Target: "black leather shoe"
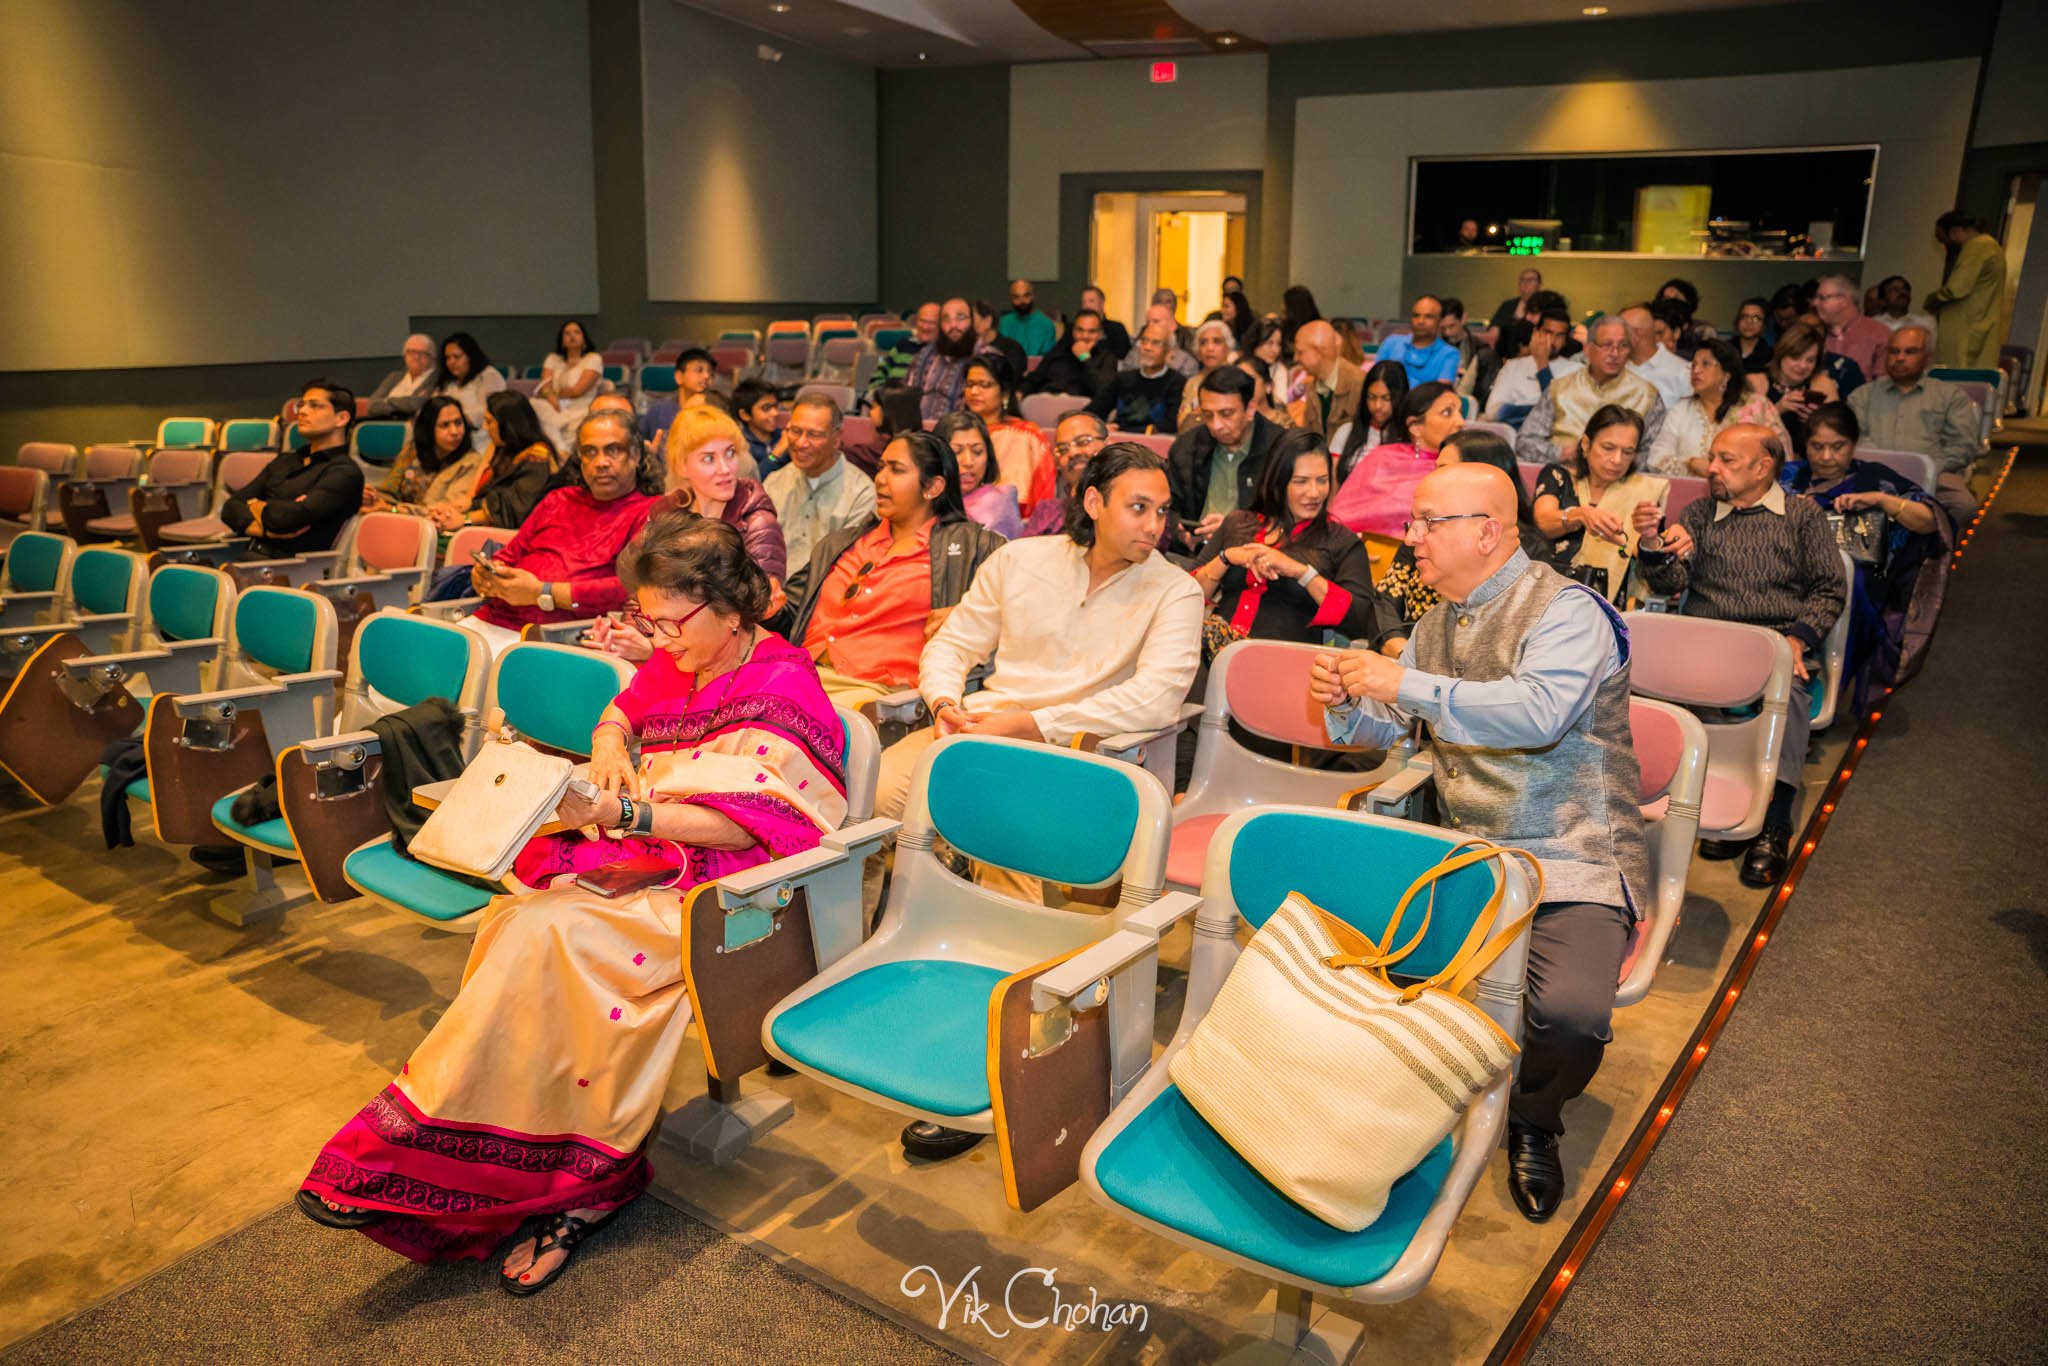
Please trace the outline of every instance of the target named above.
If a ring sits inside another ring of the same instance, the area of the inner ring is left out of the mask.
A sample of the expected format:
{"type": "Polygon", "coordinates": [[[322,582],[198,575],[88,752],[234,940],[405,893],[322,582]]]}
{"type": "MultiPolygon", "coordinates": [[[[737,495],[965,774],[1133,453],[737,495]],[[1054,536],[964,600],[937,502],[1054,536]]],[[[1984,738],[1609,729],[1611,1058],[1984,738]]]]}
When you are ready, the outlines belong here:
{"type": "Polygon", "coordinates": [[[1712,861],[1725,861],[1743,857],[1754,844],[1754,840],[1701,840],[1698,846],[1699,857],[1712,861]]]}
{"type": "Polygon", "coordinates": [[[1744,859],[1739,874],[1740,879],[1745,885],[1761,888],[1774,886],[1779,880],[1787,867],[1792,831],[1786,827],[1767,827],[1757,839],[1744,859]]]}
{"type": "Polygon", "coordinates": [[[1512,1199],[1523,1215],[1532,1222],[1544,1222],[1556,1211],[1564,1191],[1564,1177],[1558,1150],[1558,1137],[1545,1131],[1511,1121],[1508,1130],[1509,1184],[1512,1199]]]}
{"type": "Polygon", "coordinates": [[[771,1057],[766,1064],[766,1074],[771,1077],[781,1078],[796,1075],[797,1069],[779,1059],[771,1057]]]}
{"type": "Polygon", "coordinates": [[[928,1161],[940,1161],[967,1152],[984,1139],[986,1134],[956,1130],[925,1121],[914,1121],[902,1130],[900,1141],[907,1156],[928,1161]]]}

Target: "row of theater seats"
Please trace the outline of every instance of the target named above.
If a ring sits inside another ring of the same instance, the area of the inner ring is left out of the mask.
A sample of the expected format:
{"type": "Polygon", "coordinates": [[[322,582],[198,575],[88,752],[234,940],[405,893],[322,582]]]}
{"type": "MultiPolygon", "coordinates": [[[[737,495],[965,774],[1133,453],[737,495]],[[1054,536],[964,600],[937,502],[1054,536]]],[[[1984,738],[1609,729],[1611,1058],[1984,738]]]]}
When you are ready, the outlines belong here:
{"type": "MultiPolygon", "coordinates": [[[[1419,1291],[1505,1124],[1505,1079],[1469,1110],[1458,1131],[1397,1186],[1384,1216],[1361,1234],[1337,1233],[1279,1198],[1198,1120],[1167,1078],[1167,1064],[1206,1010],[1237,951],[1233,936],[1298,890],[1376,935],[1397,891],[1455,842],[1451,833],[1404,820],[1428,769],[1400,752],[1364,780],[1257,755],[1231,738],[1230,723],[1304,750],[1325,744],[1305,683],[1311,647],[1247,640],[1219,656],[1201,712],[1194,783],[1178,807],[1144,764],[1003,741],[949,738],[927,752],[912,790],[887,903],[871,933],[860,900],[859,864],[893,829],[870,819],[880,743],[866,718],[847,712],[849,823],[815,850],[696,891],[688,904],[691,970],[710,1093],[672,1118],[669,1130],[704,1158],[728,1158],[787,1110],[739,1091],[740,1079],[773,1056],[831,1086],[920,1119],[996,1134],[1008,1203],[1029,1210],[1079,1179],[1100,1202],[1160,1234],[1294,1286],[1376,1303],[1419,1291]],[[971,858],[1116,899],[1111,915],[1022,905],[950,873],[934,847],[937,839],[971,858]],[[1189,916],[1201,918],[1183,1021],[1164,1058],[1151,1058],[1160,939],[1189,916]]],[[[52,736],[79,741],[67,761],[82,784],[106,739],[140,729],[147,775],[127,788],[166,844],[237,843],[249,851],[249,881],[220,908],[238,920],[283,908],[274,865],[300,861],[312,896],[338,902],[365,893],[449,930],[471,929],[491,893],[397,853],[381,803],[382,754],[364,724],[386,709],[444,696],[472,720],[496,707],[528,739],[576,756],[627,673],[615,659],[561,645],[523,641],[489,664],[471,632],[389,606],[364,619],[345,647],[332,596],[315,586],[239,585],[222,569],[173,563],[142,579],[137,556],[30,533],[9,551],[2,608],[43,617],[0,714],[0,761],[44,800],[63,799],[49,773],[52,736]],[[234,817],[234,796],[266,774],[277,781],[282,817],[250,823],[234,817]],[[66,589],[16,591],[54,551],[66,589]]],[[[1756,628],[1653,614],[1633,617],[1636,739],[1656,874],[1656,901],[1623,969],[1622,1002],[1647,993],[1678,914],[1695,836],[1740,837],[1760,825],[1790,690],[1791,656],[1783,639],[1756,628]],[[1708,725],[1674,704],[1756,710],[1752,720],[1708,725]]],[[[1496,885],[1514,908],[1533,894],[1516,869],[1473,868],[1447,881],[1416,967],[1443,961],[1496,885]]],[[[1519,1028],[1520,947],[1494,964],[1479,998],[1504,1029],[1519,1028]]]]}

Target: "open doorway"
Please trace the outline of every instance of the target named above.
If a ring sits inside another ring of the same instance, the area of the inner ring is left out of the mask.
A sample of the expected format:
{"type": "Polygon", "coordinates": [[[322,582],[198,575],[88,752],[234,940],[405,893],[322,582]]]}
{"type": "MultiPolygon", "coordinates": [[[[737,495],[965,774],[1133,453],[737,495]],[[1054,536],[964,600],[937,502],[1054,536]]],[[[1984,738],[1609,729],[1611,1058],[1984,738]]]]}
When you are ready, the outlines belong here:
{"type": "Polygon", "coordinates": [[[1189,190],[1164,192],[1101,192],[1092,197],[1089,277],[1103,289],[1110,316],[1137,325],[1154,290],[1171,288],[1181,301],[1180,320],[1191,324],[1219,307],[1222,279],[1245,274],[1246,196],[1226,191],[1189,190]]]}

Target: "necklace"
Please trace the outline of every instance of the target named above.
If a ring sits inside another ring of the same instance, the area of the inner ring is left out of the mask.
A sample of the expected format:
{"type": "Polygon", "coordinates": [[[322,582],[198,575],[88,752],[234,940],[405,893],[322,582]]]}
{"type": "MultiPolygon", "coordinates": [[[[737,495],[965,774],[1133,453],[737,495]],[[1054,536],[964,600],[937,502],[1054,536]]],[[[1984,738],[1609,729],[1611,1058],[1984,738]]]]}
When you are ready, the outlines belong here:
{"type": "MultiPolygon", "coordinates": [[[[722,675],[726,681],[716,706],[721,708],[729,696],[738,673],[749,661],[753,650],[758,642],[758,632],[750,633],[750,637],[738,660],[733,667],[722,675]]],[[[700,673],[692,690],[692,698],[703,689],[703,675],[700,673]]]]}

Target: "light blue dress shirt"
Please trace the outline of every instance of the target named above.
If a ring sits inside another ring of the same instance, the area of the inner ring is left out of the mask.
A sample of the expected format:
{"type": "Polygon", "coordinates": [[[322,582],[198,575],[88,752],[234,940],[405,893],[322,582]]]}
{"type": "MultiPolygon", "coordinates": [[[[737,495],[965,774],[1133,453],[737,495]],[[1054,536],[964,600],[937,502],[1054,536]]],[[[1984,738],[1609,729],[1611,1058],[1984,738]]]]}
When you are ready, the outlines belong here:
{"type": "Polygon", "coordinates": [[[1440,337],[1428,346],[1416,347],[1407,335],[1397,334],[1383,342],[1373,359],[1377,361],[1399,361],[1407,371],[1411,388],[1427,382],[1455,383],[1462,357],[1458,348],[1440,337]]]}
{"type": "MultiPolygon", "coordinates": [[[[1394,707],[1363,698],[1325,711],[1325,729],[1333,743],[1388,748],[1404,736],[1413,720],[1426,721],[1436,737],[1448,743],[1503,749],[1538,749],[1558,741],[1592,702],[1600,685],[1623,666],[1617,633],[1610,616],[1589,590],[1571,589],[1557,594],[1530,632],[1514,672],[1498,680],[1477,681],[1424,672],[1415,667],[1413,633],[1399,660],[1404,670],[1394,707]]],[[[1529,568],[1529,558],[1520,550],[1470,594],[1463,606],[1479,607],[1496,597],[1529,568]]],[[[1460,605],[1447,600],[1434,611],[1456,611],[1460,605]]]]}

